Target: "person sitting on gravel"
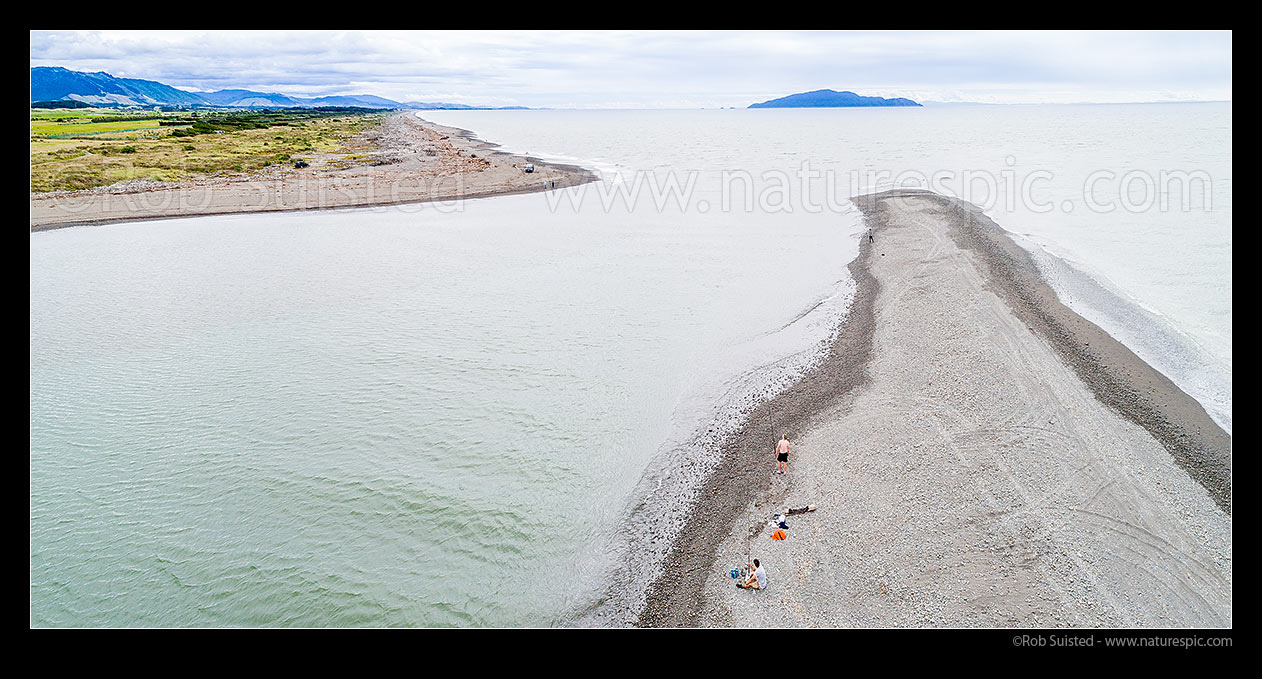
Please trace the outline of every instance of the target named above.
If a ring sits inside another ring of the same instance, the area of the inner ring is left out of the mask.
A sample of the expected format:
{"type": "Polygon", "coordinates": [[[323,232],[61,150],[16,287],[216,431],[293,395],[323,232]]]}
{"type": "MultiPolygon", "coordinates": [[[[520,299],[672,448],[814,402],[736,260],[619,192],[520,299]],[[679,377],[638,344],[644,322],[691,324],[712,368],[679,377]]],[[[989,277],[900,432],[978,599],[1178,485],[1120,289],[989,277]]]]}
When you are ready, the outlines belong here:
{"type": "Polygon", "coordinates": [[[744,584],[737,583],[737,588],[760,590],[766,588],[766,574],[758,559],[754,559],[752,565],[747,564],[751,569],[751,574],[744,584]]]}

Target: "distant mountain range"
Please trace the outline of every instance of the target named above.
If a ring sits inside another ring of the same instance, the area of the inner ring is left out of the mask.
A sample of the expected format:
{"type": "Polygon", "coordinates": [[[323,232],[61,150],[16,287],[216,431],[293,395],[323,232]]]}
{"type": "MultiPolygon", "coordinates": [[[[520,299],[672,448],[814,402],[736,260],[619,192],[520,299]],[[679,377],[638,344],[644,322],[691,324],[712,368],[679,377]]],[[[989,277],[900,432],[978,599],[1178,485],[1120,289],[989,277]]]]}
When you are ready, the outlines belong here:
{"type": "MultiPolygon", "coordinates": [[[[31,103],[38,102],[72,100],[100,106],[158,106],[236,108],[267,108],[345,106],[386,109],[400,108],[433,110],[438,109],[491,109],[463,104],[423,102],[399,102],[372,95],[340,95],[308,98],[238,89],[229,89],[212,92],[189,92],[155,81],[116,77],[104,72],[91,73],[74,71],[61,67],[31,67],[31,103]]],[[[526,108],[522,107],[500,107],[496,110],[526,108]]]]}
{"type": "MultiPolygon", "coordinates": [[[[104,72],[91,73],[75,71],[61,67],[31,67],[30,102],[76,101],[98,106],[152,106],[230,108],[267,108],[345,106],[382,109],[404,108],[430,110],[441,109],[484,110],[493,108],[442,102],[396,101],[373,95],[339,95],[309,98],[240,89],[228,89],[211,92],[189,92],[156,81],[116,77],[104,72]]],[[[852,92],[823,89],[752,104],[747,108],[871,107],[922,106],[911,99],[861,96],[852,92]]],[[[499,110],[526,108],[514,106],[494,108],[499,110]]]]}
{"type": "Polygon", "coordinates": [[[830,89],[824,89],[803,93],[795,94],[759,103],[752,104],[747,108],[799,108],[822,107],[890,107],[921,106],[921,104],[906,98],[888,98],[863,96],[849,91],[838,92],[830,89]]]}

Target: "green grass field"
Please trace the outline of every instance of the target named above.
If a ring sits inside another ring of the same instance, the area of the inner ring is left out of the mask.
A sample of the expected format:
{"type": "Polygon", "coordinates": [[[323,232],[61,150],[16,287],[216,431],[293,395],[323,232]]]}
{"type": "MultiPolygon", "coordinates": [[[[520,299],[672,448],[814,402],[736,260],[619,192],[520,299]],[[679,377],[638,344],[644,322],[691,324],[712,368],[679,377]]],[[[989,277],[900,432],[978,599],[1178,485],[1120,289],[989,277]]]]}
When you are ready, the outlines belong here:
{"type": "Polygon", "coordinates": [[[72,120],[97,117],[123,117],[126,113],[119,109],[97,108],[63,109],[42,109],[30,108],[32,121],[39,120],[54,120],[63,119],[72,120]]]}
{"type": "Polygon", "coordinates": [[[155,129],[160,127],[160,119],[142,120],[131,120],[104,122],[94,122],[89,118],[85,118],[82,122],[40,121],[32,120],[31,132],[34,137],[58,137],[135,131],[155,129]]]}
{"type": "Polygon", "coordinates": [[[172,182],[226,173],[247,173],[274,166],[293,172],[292,161],[317,152],[344,153],[347,159],[356,159],[345,146],[352,137],[383,121],[384,112],[291,110],[285,111],[156,114],[137,121],[144,113],[91,109],[48,110],[32,109],[31,134],[31,191],[35,193],[93,188],[136,179],[172,182]],[[101,120],[112,117],[130,120],[101,120]]]}

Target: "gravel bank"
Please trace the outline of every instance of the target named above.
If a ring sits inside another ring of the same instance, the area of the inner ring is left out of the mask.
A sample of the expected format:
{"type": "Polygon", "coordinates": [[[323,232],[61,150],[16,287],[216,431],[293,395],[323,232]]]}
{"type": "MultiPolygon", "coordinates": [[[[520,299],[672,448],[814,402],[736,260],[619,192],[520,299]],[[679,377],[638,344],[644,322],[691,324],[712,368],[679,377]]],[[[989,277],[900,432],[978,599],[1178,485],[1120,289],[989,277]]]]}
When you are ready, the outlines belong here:
{"type": "Polygon", "coordinates": [[[830,358],[773,404],[795,434],[789,475],[776,477],[762,411],[728,444],[719,472],[711,478],[638,621],[644,626],[1030,626],[1211,627],[1232,625],[1230,439],[1186,395],[1095,327],[1063,307],[1041,281],[1028,256],[973,206],[922,191],[896,191],[858,199],[877,235],[851,266],[859,285],[854,306],[830,358]],[[747,539],[767,570],[771,587],[758,593],[736,590],[726,570],[746,562],[747,539]],[[813,514],[790,518],[788,541],[772,542],[763,527],[777,507],[820,504],[813,514]]]}
{"type": "Polygon", "coordinates": [[[301,170],[277,166],[246,175],[221,176],[180,183],[134,182],[84,191],[30,195],[30,223],[32,231],[87,225],[220,214],[348,208],[438,202],[536,192],[595,181],[597,176],[580,167],[545,163],[540,160],[496,151],[496,145],[480,140],[467,130],[437,125],[417,118],[414,112],[401,112],[387,118],[381,126],[366,131],[350,142],[359,159],[351,160],[344,154],[313,153],[301,156],[311,167],[301,170]],[[528,162],[536,165],[533,174],[522,170],[528,162]]]}

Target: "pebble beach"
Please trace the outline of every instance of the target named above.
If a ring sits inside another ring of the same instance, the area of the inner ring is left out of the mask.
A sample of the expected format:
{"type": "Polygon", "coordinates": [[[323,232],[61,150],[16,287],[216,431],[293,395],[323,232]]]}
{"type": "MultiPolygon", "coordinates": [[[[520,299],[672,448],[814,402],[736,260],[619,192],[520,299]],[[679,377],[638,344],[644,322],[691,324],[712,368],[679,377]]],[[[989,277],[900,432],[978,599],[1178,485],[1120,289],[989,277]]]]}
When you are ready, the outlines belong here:
{"type": "Polygon", "coordinates": [[[875,234],[851,266],[859,291],[828,358],[798,383],[752,413],[745,428],[730,438],[637,621],[642,626],[794,627],[1231,627],[1231,440],[1196,403],[1106,334],[1058,303],[1027,256],[972,205],[924,191],[899,190],[856,198],[875,234]],[[788,475],[777,475],[765,424],[770,407],[790,431],[793,448],[788,475]],[[768,573],[769,589],[753,593],[734,588],[728,570],[745,565],[748,554],[760,558],[768,573]],[[819,504],[819,511],[789,518],[788,540],[772,541],[768,521],[786,507],[819,504]]]}

